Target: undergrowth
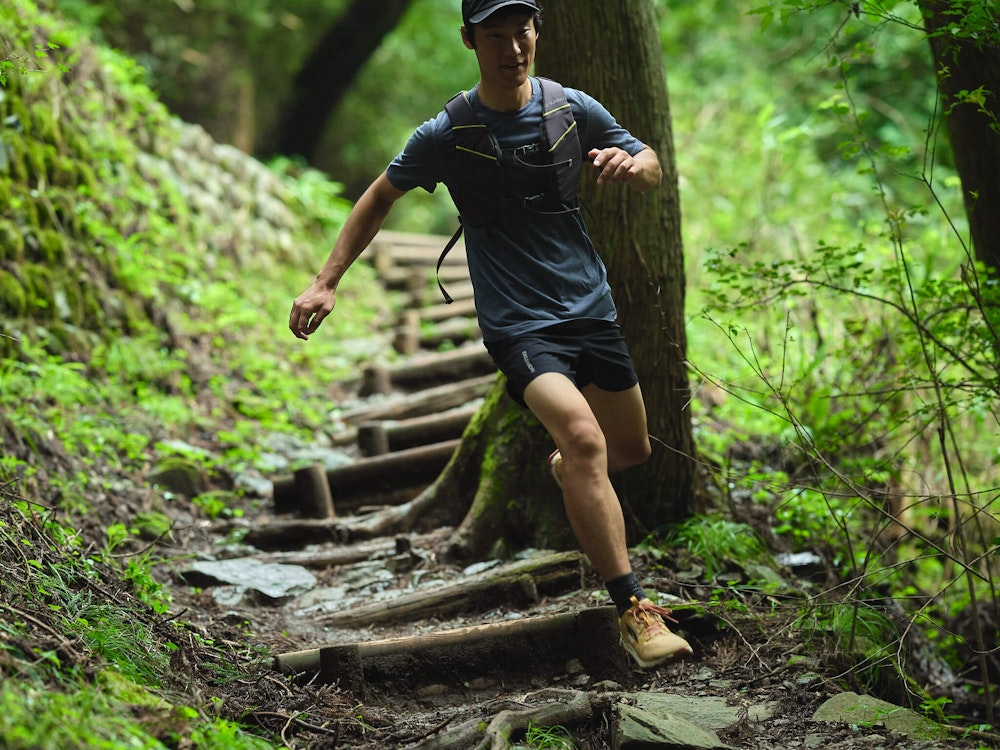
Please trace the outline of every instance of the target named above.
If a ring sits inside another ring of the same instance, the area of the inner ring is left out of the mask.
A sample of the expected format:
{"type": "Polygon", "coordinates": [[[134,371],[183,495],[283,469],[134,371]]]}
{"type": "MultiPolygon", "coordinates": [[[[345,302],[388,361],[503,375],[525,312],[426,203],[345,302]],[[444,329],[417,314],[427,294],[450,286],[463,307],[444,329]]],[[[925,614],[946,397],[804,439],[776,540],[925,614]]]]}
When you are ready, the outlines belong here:
{"type": "MultiPolygon", "coordinates": [[[[835,574],[803,602],[789,602],[801,632],[834,653],[849,653],[858,666],[845,668],[866,686],[887,680],[903,702],[932,707],[939,700],[961,705],[969,720],[995,724],[1000,664],[995,648],[1000,620],[1000,518],[995,468],[999,449],[998,370],[1000,290],[994,273],[972,256],[957,177],[948,164],[940,162],[943,114],[933,97],[894,98],[882,87],[895,55],[934,76],[915,6],[896,3],[892,14],[873,3],[859,3],[856,18],[841,5],[785,2],[762,7],[759,13],[791,25],[838,30],[817,55],[796,55],[796,66],[786,71],[788,90],[808,83],[814,90],[796,101],[813,105],[793,118],[777,115],[772,104],[718,110],[690,147],[713,135],[734,141],[725,149],[712,139],[713,154],[738,154],[759,167],[713,192],[703,170],[690,172],[698,200],[690,211],[713,216],[711,223],[696,222],[686,240],[707,243],[706,226],[730,242],[691,248],[706,259],[696,267],[690,356],[696,387],[707,395],[693,403],[698,444],[712,479],[719,512],[758,528],[770,550],[814,554],[835,574]],[[907,680],[907,652],[926,637],[952,677],[929,692],[907,680]],[[896,105],[909,117],[887,121],[883,112],[896,105]],[[794,185],[819,184],[810,201],[794,185]],[[871,33],[871,18],[880,22],[881,34],[871,33]]],[[[737,560],[731,530],[709,517],[688,522],[662,538],[694,551],[712,577],[727,558],[737,560]]],[[[708,108],[725,99],[707,80],[704,89],[687,94],[708,108]]],[[[749,79],[741,89],[748,98],[760,89],[749,79]]],[[[767,74],[762,70],[747,70],[744,79],[767,74]]]]}
{"type": "Polygon", "coordinates": [[[202,703],[197,691],[209,689],[221,671],[249,674],[252,658],[240,659],[163,614],[164,591],[149,585],[151,561],[131,559],[126,563],[111,554],[111,546],[94,550],[60,515],[23,500],[9,480],[0,481],[0,556],[5,562],[5,573],[0,582],[0,706],[5,719],[0,725],[0,745],[6,748],[114,747],[173,748],[180,746],[231,748],[266,748],[273,744],[241,727],[238,716],[224,716],[222,704],[202,703]]]}

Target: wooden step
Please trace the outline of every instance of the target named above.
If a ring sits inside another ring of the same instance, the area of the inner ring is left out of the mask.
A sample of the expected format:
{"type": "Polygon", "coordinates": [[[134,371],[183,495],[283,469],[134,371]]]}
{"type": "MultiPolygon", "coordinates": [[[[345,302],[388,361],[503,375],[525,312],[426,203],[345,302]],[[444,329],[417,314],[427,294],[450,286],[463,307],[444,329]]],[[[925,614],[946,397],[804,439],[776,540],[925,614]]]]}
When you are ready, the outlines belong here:
{"type": "Polygon", "coordinates": [[[333,684],[363,698],[386,682],[391,682],[394,692],[424,684],[462,684],[473,678],[489,677],[503,684],[564,674],[568,661],[577,660],[594,680],[625,680],[628,674],[628,666],[619,643],[618,619],[614,607],[597,607],[512,621],[461,628],[427,635],[345,644],[280,655],[275,660],[274,667],[283,673],[310,676],[318,674],[319,682],[333,684]]]}

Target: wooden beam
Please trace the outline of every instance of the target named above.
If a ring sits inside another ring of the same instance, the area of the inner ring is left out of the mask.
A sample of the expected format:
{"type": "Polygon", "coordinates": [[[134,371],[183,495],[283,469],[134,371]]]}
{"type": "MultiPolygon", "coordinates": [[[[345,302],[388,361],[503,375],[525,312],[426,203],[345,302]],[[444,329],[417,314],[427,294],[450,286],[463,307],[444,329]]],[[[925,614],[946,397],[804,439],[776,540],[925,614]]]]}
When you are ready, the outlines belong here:
{"type": "Polygon", "coordinates": [[[470,676],[496,675],[505,681],[563,673],[567,661],[578,659],[593,679],[627,679],[628,667],[619,643],[618,618],[613,607],[607,606],[467,627],[423,635],[328,646],[279,655],[274,661],[274,669],[287,674],[318,673],[319,679],[363,695],[370,684],[391,680],[412,684],[417,680],[457,684],[470,676]]]}
{"type": "Polygon", "coordinates": [[[395,394],[379,403],[362,403],[352,408],[346,409],[340,414],[340,418],[346,422],[355,424],[382,419],[404,419],[433,413],[460,406],[474,399],[484,397],[497,380],[497,375],[493,373],[467,379],[457,383],[450,383],[411,394],[395,394]]]}
{"type": "Polygon", "coordinates": [[[460,437],[479,407],[475,402],[462,407],[435,414],[426,415],[399,421],[394,420],[366,422],[358,425],[358,444],[363,456],[372,456],[407,449],[422,445],[435,443],[460,437]]]}
{"type": "Polygon", "coordinates": [[[329,627],[352,627],[405,620],[414,620],[435,615],[446,616],[458,611],[495,608],[501,604],[517,607],[536,603],[540,595],[553,595],[579,589],[582,585],[584,558],[576,551],[553,554],[509,564],[462,580],[453,584],[407,594],[319,617],[317,623],[329,627]]]}

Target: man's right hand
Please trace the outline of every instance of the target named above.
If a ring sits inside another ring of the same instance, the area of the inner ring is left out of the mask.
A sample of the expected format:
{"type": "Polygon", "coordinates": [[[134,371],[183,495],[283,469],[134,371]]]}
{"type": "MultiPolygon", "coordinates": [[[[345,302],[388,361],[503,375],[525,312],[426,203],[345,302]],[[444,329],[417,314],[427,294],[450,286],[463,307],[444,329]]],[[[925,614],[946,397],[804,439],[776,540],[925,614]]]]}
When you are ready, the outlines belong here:
{"type": "Polygon", "coordinates": [[[304,340],[308,340],[309,335],[315,332],[323,321],[334,309],[336,302],[334,290],[315,282],[293,302],[288,326],[295,336],[304,340]]]}

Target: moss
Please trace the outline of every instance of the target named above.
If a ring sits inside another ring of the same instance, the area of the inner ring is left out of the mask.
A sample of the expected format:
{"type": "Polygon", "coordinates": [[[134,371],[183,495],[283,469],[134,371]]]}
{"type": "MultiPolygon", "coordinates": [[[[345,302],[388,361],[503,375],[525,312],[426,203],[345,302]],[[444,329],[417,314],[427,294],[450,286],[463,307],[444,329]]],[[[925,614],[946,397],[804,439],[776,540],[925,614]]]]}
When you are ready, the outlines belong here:
{"type": "Polygon", "coordinates": [[[77,325],[83,325],[86,320],[86,316],[83,293],[80,284],[64,273],[59,275],[54,292],[54,296],[59,317],[65,321],[77,325]]]}
{"type": "Polygon", "coordinates": [[[63,235],[59,232],[53,229],[38,229],[37,234],[38,247],[41,255],[39,260],[48,264],[65,264],[68,259],[67,255],[67,242],[63,235]]]}
{"type": "Polygon", "coordinates": [[[61,153],[56,159],[53,166],[52,179],[52,184],[57,187],[67,187],[75,185],[79,178],[79,170],[75,160],[69,156],[61,153]]]}
{"type": "MultiPolygon", "coordinates": [[[[12,220],[0,219],[0,261],[10,261],[16,263],[22,262],[24,258],[24,241],[22,233],[20,229],[12,220]]],[[[2,199],[2,191],[0,191],[0,199],[2,199]]]]}
{"type": "Polygon", "coordinates": [[[99,329],[117,321],[113,317],[110,321],[102,302],[102,293],[101,289],[92,284],[81,284],[80,288],[81,300],[83,311],[83,325],[99,329]]]}
{"type": "Polygon", "coordinates": [[[6,317],[21,317],[27,313],[28,299],[21,281],[17,277],[5,270],[0,269],[0,311],[6,317]]]}
{"type": "Polygon", "coordinates": [[[27,300],[27,306],[30,313],[39,320],[51,320],[55,313],[53,302],[53,271],[44,265],[37,263],[25,263],[18,268],[17,273],[23,284],[27,300]]]}
{"type": "Polygon", "coordinates": [[[30,139],[27,143],[27,151],[28,173],[25,177],[33,182],[43,179],[47,182],[49,181],[49,167],[55,157],[55,147],[51,144],[30,139]]]}

